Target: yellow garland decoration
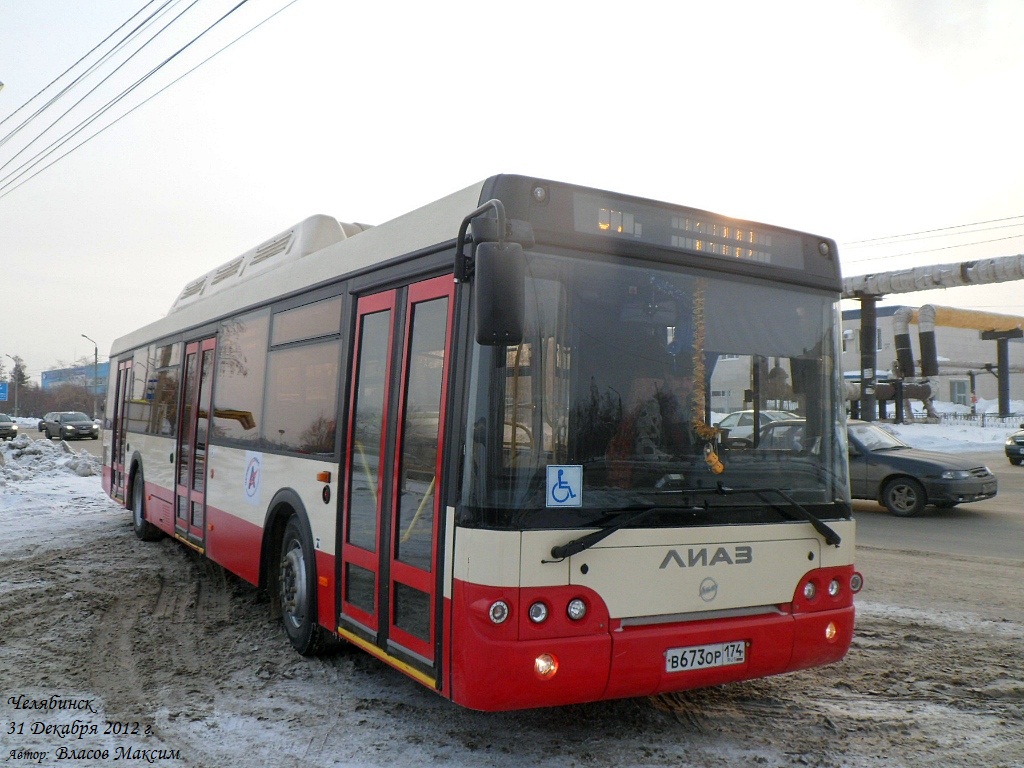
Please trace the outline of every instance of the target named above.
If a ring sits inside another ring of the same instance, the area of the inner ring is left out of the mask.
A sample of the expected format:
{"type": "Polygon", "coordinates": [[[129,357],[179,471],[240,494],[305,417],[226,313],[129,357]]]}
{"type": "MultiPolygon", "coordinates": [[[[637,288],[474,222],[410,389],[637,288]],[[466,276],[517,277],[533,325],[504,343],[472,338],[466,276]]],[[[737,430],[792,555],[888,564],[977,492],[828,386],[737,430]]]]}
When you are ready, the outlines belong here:
{"type": "Polygon", "coordinates": [[[719,434],[720,430],[707,424],[704,419],[706,402],[704,386],[705,376],[705,358],[704,354],[705,334],[704,305],[704,293],[707,282],[703,279],[699,279],[694,293],[692,318],[693,322],[693,385],[694,389],[692,423],[697,434],[702,440],[711,441],[719,434]]]}

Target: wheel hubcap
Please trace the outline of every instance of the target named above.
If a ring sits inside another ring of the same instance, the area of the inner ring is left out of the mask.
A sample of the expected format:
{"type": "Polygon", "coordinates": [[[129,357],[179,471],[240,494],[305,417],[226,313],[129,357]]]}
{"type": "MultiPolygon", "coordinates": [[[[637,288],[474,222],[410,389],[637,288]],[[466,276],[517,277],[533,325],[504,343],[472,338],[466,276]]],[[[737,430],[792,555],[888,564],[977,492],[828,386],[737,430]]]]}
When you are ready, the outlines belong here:
{"type": "Polygon", "coordinates": [[[899,486],[894,488],[891,497],[893,504],[902,510],[907,510],[911,509],[916,505],[917,497],[912,488],[905,486],[899,486]]]}
{"type": "Polygon", "coordinates": [[[300,626],[305,617],[306,595],[306,571],[301,546],[298,542],[293,542],[282,557],[280,569],[280,591],[283,613],[286,619],[294,627],[300,626]]]}

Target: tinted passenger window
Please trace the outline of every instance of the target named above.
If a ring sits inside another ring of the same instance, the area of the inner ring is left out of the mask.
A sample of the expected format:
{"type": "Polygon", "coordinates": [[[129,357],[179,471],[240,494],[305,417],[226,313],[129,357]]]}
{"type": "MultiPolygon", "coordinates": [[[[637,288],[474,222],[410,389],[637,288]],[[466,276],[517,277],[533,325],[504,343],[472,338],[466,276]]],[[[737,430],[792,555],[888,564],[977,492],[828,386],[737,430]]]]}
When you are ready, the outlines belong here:
{"type": "Polygon", "coordinates": [[[295,346],[271,352],[267,385],[267,402],[264,430],[265,443],[269,446],[304,453],[333,454],[336,429],[336,403],[340,349],[340,340],[323,343],[295,346]]]}
{"type": "Polygon", "coordinates": [[[275,346],[290,342],[339,334],[341,318],[341,297],[339,296],[274,314],[271,345],[275,346]]]}
{"type": "Polygon", "coordinates": [[[167,436],[175,435],[177,427],[177,419],[181,346],[177,344],[157,348],[151,364],[151,372],[147,386],[146,398],[149,404],[149,411],[146,426],[146,433],[167,436]]]}
{"type": "Polygon", "coordinates": [[[261,311],[223,322],[221,327],[214,403],[213,436],[256,444],[260,435],[269,325],[269,312],[261,311]]]}

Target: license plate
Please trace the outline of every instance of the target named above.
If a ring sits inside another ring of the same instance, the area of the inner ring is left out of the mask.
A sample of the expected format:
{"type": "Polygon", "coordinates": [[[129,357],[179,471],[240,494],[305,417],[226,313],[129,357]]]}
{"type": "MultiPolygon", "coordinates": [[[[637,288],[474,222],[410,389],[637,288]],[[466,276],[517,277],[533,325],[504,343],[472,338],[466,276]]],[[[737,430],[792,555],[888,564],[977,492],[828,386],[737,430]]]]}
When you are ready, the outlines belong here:
{"type": "Polygon", "coordinates": [[[982,490],[983,493],[991,493],[995,492],[996,488],[996,484],[993,483],[989,484],[984,484],[982,490]]]}
{"type": "Polygon", "coordinates": [[[744,641],[734,641],[730,642],[671,649],[666,652],[666,672],[682,672],[741,664],[745,663],[745,654],[746,646],[744,641]]]}

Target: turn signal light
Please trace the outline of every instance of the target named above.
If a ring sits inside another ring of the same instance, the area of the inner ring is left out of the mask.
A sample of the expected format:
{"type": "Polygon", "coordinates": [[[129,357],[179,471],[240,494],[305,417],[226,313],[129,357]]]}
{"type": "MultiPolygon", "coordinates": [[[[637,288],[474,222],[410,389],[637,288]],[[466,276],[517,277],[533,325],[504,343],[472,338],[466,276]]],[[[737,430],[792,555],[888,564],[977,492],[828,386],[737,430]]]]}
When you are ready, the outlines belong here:
{"type": "Polygon", "coordinates": [[[553,654],[544,653],[535,658],[534,669],[537,676],[543,680],[551,679],[557,672],[559,665],[557,658],[553,654]]]}

